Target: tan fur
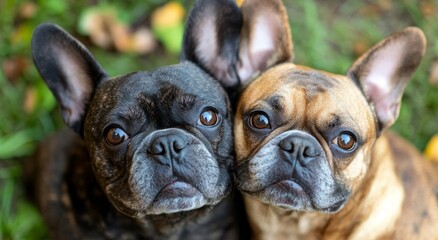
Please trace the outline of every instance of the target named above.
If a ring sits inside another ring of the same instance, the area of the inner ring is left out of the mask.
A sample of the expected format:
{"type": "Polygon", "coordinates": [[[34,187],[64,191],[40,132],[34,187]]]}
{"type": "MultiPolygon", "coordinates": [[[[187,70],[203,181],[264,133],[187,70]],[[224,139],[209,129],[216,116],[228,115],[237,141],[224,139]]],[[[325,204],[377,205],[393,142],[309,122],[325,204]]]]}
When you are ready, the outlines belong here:
{"type": "MultiPolygon", "coordinates": [[[[237,161],[244,159],[279,133],[291,127],[288,123],[280,127],[260,143],[248,137],[244,129],[241,113],[263,104],[263,100],[274,94],[282,96],[289,101],[283,104],[286,117],[295,128],[313,131],[312,127],[321,125],[329,118],[331,113],[342,112],[349,108],[349,114],[355,117],[353,122],[366,136],[365,145],[351,162],[342,168],[333,171],[342,171],[354,191],[353,195],[345,207],[335,214],[328,214],[312,212],[306,213],[296,213],[269,206],[248,195],[244,199],[254,237],[254,239],[392,239],[438,239],[438,207],[422,165],[424,161],[417,150],[393,133],[389,132],[381,136],[374,143],[376,126],[370,109],[362,109],[369,104],[363,102],[360,91],[345,82],[349,80],[345,77],[287,63],[272,68],[258,78],[243,92],[238,107],[235,124],[235,133],[237,161]],[[329,88],[330,94],[320,93],[309,99],[309,91],[297,87],[297,83],[288,81],[287,74],[296,70],[319,73],[333,78],[335,84],[329,88]],[[338,86],[336,82],[343,82],[338,86]],[[269,78],[269,84],[265,84],[269,78]]],[[[326,145],[325,153],[330,153],[326,145]]]]}
{"type": "Polygon", "coordinates": [[[258,68],[247,68],[246,75],[255,78],[241,93],[237,107],[234,126],[236,161],[235,175],[237,188],[243,192],[245,204],[254,239],[280,240],[285,239],[322,239],[326,240],[359,239],[438,239],[438,206],[436,196],[438,192],[438,166],[433,166],[424,160],[415,148],[395,134],[387,130],[397,119],[404,89],[420,63],[426,49],[426,41],[423,31],[414,27],[409,27],[384,39],[369,50],[353,63],[346,76],[338,75],[287,62],[278,56],[292,56],[292,44],[286,13],[281,1],[245,0],[242,7],[244,18],[244,30],[241,35],[241,45],[239,56],[241,63],[257,63],[258,68]],[[345,132],[356,138],[357,148],[340,150],[339,139],[345,132]],[[256,44],[256,50],[271,49],[250,54],[243,54],[251,44],[256,44]],[[273,17],[259,21],[266,11],[273,17]],[[268,126],[253,124],[257,121],[269,122],[268,126]],[[264,30],[264,35],[251,34],[256,31],[264,30]],[[270,23],[270,29],[266,28],[266,21],[270,23]]]}

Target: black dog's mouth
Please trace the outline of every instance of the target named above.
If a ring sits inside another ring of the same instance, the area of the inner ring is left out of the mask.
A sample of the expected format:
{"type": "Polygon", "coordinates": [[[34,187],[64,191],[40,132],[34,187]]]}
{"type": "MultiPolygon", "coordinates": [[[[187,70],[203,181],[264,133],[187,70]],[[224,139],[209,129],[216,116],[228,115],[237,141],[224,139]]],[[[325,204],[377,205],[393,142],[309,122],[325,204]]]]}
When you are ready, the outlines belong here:
{"type": "Polygon", "coordinates": [[[189,183],[182,181],[178,179],[174,179],[160,190],[151,204],[148,213],[151,214],[163,214],[161,213],[169,214],[178,212],[194,210],[202,207],[207,204],[207,199],[202,192],[189,183]]]}
{"type": "Polygon", "coordinates": [[[168,198],[187,197],[191,197],[197,193],[200,193],[200,191],[196,189],[193,185],[190,184],[175,178],[169,183],[162,188],[158,193],[156,199],[161,198],[168,198]]]}

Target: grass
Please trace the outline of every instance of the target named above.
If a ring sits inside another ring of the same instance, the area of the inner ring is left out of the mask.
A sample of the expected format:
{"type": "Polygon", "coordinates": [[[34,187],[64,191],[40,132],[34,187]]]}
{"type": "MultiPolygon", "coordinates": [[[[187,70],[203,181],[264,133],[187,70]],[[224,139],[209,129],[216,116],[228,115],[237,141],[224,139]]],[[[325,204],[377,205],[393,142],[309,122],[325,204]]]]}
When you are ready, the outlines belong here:
{"type": "MultiPolygon", "coordinates": [[[[285,0],[292,29],[296,63],[337,73],[345,73],[353,61],[364,51],[392,32],[411,25],[418,26],[424,30],[429,40],[427,53],[413,80],[408,86],[403,101],[399,118],[393,129],[412,142],[422,151],[433,134],[438,133],[438,88],[428,82],[428,76],[432,61],[438,57],[438,45],[434,40],[438,35],[437,9],[428,10],[425,6],[434,7],[433,0],[402,1],[380,0],[359,1],[285,0]]],[[[57,23],[77,36],[78,15],[89,6],[89,1],[77,1],[35,0],[37,11],[31,18],[20,17],[20,7],[29,2],[25,0],[4,0],[0,4],[0,63],[18,58],[24,60],[27,67],[13,80],[7,79],[4,70],[0,72],[0,135],[0,239],[44,239],[46,235],[41,219],[34,207],[25,200],[23,190],[20,184],[22,159],[30,155],[39,141],[62,126],[56,102],[32,65],[29,44],[32,30],[38,23],[48,21],[57,23]]],[[[113,76],[140,69],[151,69],[155,67],[177,62],[177,56],[164,53],[156,53],[146,56],[140,56],[133,54],[121,54],[101,49],[89,44],[92,52],[106,70],[113,76]]],[[[147,1],[131,0],[118,3],[107,1],[98,1],[102,4],[114,4],[123,11],[130,22],[150,14],[153,9],[166,0],[151,0],[147,1]]],[[[88,43],[86,37],[80,36],[88,43]]]]}

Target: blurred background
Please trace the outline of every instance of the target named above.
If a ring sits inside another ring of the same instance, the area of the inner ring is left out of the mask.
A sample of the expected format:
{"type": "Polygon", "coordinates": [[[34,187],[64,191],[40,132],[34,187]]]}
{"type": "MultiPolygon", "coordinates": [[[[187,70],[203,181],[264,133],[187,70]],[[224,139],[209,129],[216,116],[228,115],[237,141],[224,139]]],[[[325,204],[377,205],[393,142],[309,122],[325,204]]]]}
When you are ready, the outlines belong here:
{"type": "MultiPolygon", "coordinates": [[[[45,137],[63,126],[57,105],[51,93],[42,81],[33,65],[30,54],[30,41],[33,29],[41,22],[57,23],[83,42],[111,76],[139,70],[146,70],[169,64],[177,63],[186,15],[194,1],[136,0],[114,1],[84,0],[0,0],[0,239],[46,239],[45,229],[35,208],[25,199],[21,181],[23,159],[30,156],[38,143],[45,137]]],[[[358,1],[336,0],[284,0],[289,16],[294,43],[296,63],[341,74],[345,72],[358,56],[390,33],[412,25],[422,28],[428,37],[428,48],[425,58],[408,87],[403,99],[400,116],[393,129],[413,143],[423,152],[432,136],[438,132],[438,0],[374,0],[358,1]]]]}

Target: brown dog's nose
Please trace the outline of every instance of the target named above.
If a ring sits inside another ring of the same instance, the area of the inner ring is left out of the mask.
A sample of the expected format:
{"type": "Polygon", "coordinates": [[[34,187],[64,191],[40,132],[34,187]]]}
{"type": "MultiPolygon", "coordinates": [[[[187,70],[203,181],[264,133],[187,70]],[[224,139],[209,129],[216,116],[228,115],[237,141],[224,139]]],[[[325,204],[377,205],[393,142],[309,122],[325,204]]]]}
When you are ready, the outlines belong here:
{"type": "Polygon", "coordinates": [[[166,156],[172,158],[173,158],[179,155],[183,149],[187,146],[187,142],[184,138],[177,135],[171,134],[173,135],[167,135],[159,136],[152,141],[148,148],[148,152],[152,155],[157,155],[166,156]]]}
{"type": "Polygon", "coordinates": [[[279,144],[279,147],[285,152],[288,160],[294,161],[298,160],[299,161],[306,165],[307,164],[321,156],[322,156],[321,148],[317,142],[313,139],[298,134],[294,134],[283,139],[279,144]]]}

